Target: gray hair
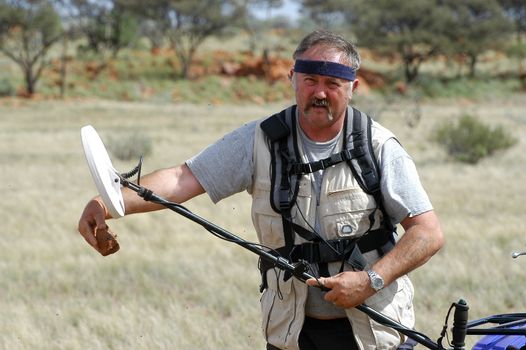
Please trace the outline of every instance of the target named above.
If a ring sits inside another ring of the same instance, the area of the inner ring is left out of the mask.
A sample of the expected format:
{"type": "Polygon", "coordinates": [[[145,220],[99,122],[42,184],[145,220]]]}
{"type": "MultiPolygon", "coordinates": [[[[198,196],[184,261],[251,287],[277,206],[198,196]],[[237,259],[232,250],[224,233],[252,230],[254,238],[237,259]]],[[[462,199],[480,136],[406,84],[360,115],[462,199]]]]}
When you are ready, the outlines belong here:
{"type": "Polygon", "coordinates": [[[361,60],[360,56],[354,44],[347,40],[343,36],[327,31],[319,30],[311,33],[304,37],[296,49],[293,54],[293,59],[297,59],[305,52],[312,47],[317,45],[324,46],[344,54],[344,63],[348,65],[353,69],[358,70],[360,66],[361,60]]]}

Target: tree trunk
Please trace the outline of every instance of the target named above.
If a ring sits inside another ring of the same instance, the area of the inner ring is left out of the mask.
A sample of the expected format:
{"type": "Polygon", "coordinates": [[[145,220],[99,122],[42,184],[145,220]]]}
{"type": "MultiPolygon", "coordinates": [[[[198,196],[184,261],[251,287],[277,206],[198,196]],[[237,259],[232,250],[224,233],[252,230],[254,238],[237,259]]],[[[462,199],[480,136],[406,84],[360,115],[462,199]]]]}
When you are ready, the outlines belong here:
{"type": "Polygon", "coordinates": [[[187,80],[189,76],[190,66],[188,61],[186,60],[181,60],[182,69],[180,74],[183,79],[187,80]]]}
{"type": "MultiPolygon", "coordinates": [[[[189,78],[190,72],[190,68],[195,52],[196,51],[194,47],[191,47],[186,54],[184,51],[178,53],[178,56],[181,63],[181,77],[185,80],[189,78]]],[[[180,45],[180,49],[184,46],[180,45]]]]}
{"type": "Polygon", "coordinates": [[[410,84],[410,83],[414,81],[418,75],[419,67],[419,63],[417,62],[418,63],[413,62],[416,60],[408,59],[406,60],[405,61],[405,72],[406,82],[410,84]]]}
{"type": "Polygon", "coordinates": [[[469,76],[470,78],[474,78],[476,73],[476,71],[477,55],[472,54],[474,55],[469,55],[470,58],[469,63],[469,76]]]}
{"type": "Polygon", "coordinates": [[[64,33],[63,40],[63,49],[61,61],[60,78],[60,98],[65,98],[66,88],[67,65],[67,48],[68,40],[67,35],[68,34],[64,33]]]}
{"type": "Polygon", "coordinates": [[[27,97],[31,97],[36,91],[36,82],[33,71],[33,67],[34,66],[30,65],[28,66],[23,68],[24,72],[26,88],[27,97]]]}

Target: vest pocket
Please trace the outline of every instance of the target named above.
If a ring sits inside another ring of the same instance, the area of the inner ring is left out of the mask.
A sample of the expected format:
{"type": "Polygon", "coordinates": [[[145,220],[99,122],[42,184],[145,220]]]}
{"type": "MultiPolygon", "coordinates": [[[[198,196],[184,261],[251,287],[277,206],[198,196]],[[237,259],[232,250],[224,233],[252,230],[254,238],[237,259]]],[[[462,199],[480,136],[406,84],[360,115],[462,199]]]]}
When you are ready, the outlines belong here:
{"type": "Polygon", "coordinates": [[[359,237],[369,229],[370,223],[369,215],[375,210],[376,204],[373,197],[365,193],[359,188],[348,188],[329,192],[320,206],[320,210],[321,222],[329,239],[359,237]]]}
{"type": "MultiPolygon", "coordinates": [[[[412,302],[413,300],[414,290],[412,284],[407,275],[401,277],[381,291],[366,300],[366,304],[372,308],[399,322],[409,328],[413,328],[415,323],[414,311],[412,302]]],[[[376,339],[377,344],[392,342],[396,344],[399,342],[403,342],[405,338],[399,333],[388,327],[379,324],[373,321],[370,321],[372,331],[376,339]]]]}
{"type": "Polygon", "coordinates": [[[292,343],[296,342],[304,318],[303,307],[306,294],[306,286],[301,282],[293,277],[286,281],[283,281],[284,272],[281,272],[277,269],[270,269],[267,273],[268,287],[263,293],[260,300],[261,304],[262,318],[262,328],[264,335],[268,342],[276,346],[283,347],[290,347],[292,343]]]}
{"type": "MultiPolygon", "coordinates": [[[[282,216],[273,210],[270,203],[270,183],[261,182],[256,184],[254,188],[252,206],[252,219],[261,243],[271,248],[278,248],[285,245],[283,222],[282,216]]],[[[311,205],[310,201],[311,191],[310,184],[303,179],[300,183],[296,204],[291,213],[293,221],[305,227],[304,218],[308,218],[309,212],[311,205]]]]}
{"type": "Polygon", "coordinates": [[[281,216],[272,209],[270,205],[270,183],[256,183],[253,194],[252,209],[252,218],[254,226],[257,232],[260,243],[271,248],[278,248],[284,245],[284,238],[282,221],[281,216]]]}

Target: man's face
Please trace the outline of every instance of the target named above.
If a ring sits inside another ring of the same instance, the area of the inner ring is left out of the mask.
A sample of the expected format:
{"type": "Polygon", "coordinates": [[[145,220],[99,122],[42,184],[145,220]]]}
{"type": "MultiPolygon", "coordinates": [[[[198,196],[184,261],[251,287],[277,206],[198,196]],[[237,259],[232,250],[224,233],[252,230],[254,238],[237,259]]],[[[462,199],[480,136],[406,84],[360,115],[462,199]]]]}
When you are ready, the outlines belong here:
{"type": "MultiPolygon", "coordinates": [[[[296,102],[299,109],[300,117],[305,122],[311,125],[320,127],[329,126],[333,124],[345,115],[345,112],[349,102],[353,87],[353,82],[338,78],[328,76],[294,72],[296,102]]],[[[340,63],[341,53],[333,52],[326,50],[322,47],[315,46],[305,52],[299,58],[305,60],[309,60],[330,61],[340,63]]]]}

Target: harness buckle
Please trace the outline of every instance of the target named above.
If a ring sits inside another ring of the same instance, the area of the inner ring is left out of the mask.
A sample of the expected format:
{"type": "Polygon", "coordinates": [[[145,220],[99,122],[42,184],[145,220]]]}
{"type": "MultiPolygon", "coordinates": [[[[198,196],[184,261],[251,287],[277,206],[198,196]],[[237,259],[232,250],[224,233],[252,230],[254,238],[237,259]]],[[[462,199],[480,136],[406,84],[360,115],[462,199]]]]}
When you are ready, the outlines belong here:
{"type": "Polygon", "coordinates": [[[331,157],[330,158],[333,163],[333,164],[337,164],[344,161],[344,156],[343,158],[342,152],[339,153],[331,155],[331,157]]]}
{"type": "Polygon", "coordinates": [[[365,156],[365,148],[360,145],[354,148],[355,149],[350,150],[350,154],[352,159],[361,158],[359,157],[365,156]]]}
{"type": "Polygon", "coordinates": [[[281,188],[279,192],[279,207],[281,211],[286,211],[290,209],[291,207],[289,199],[289,191],[290,190],[281,188]]]}
{"type": "Polygon", "coordinates": [[[321,166],[322,164],[322,169],[326,169],[332,165],[331,158],[328,158],[320,160],[321,166]]]}
{"type": "Polygon", "coordinates": [[[348,161],[352,159],[352,152],[351,154],[350,150],[346,149],[345,150],[341,152],[342,158],[343,160],[348,161]]]}

